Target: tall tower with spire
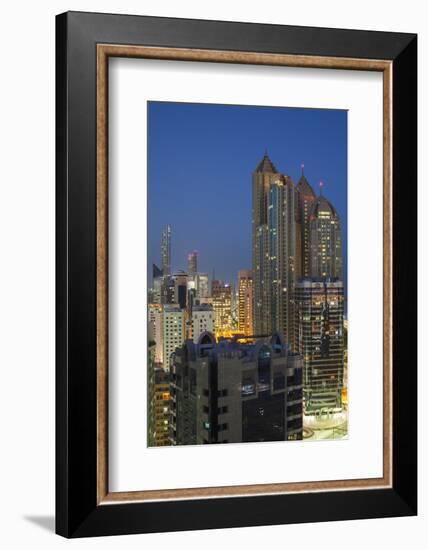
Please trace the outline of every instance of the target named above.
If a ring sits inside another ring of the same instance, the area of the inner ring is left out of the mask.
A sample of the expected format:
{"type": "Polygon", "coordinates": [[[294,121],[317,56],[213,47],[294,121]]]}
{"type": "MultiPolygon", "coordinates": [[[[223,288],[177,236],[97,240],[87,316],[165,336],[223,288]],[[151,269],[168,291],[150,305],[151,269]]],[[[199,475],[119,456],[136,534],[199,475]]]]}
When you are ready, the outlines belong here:
{"type": "Polygon", "coordinates": [[[296,252],[295,211],[296,189],[290,177],[279,173],[266,153],[253,173],[253,216],[252,223],[253,245],[253,329],[256,334],[271,334],[276,331],[282,332],[287,342],[292,343],[294,334],[293,297],[296,252]]]}
{"type": "Polygon", "coordinates": [[[316,195],[313,189],[304,174],[304,163],[301,166],[301,176],[296,187],[297,191],[296,212],[296,251],[297,255],[296,262],[296,273],[297,277],[306,277],[310,276],[310,247],[309,243],[310,237],[310,232],[309,221],[312,204],[316,199],[316,195]]]}
{"type": "Polygon", "coordinates": [[[268,196],[271,184],[279,177],[279,174],[266,152],[263,158],[254,171],[252,177],[252,256],[253,260],[252,264],[253,278],[253,329],[256,334],[269,334],[271,330],[269,311],[269,241],[268,218],[268,196]]]}

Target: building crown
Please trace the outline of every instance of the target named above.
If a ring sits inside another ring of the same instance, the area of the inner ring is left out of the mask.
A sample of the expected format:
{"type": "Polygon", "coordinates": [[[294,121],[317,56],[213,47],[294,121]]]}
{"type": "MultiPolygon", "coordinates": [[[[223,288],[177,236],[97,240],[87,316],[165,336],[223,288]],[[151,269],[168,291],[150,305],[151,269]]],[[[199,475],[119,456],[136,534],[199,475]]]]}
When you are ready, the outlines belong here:
{"type": "Polygon", "coordinates": [[[263,158],[256,168],[255,172],[258,173],[272,173],[277,174],[278,172],[275,166],[274,165],[266,152],[263,158]]]}
{"type": "Polygon", "coordinates": [[[334,219],[339,219],[338,213],[332,204],[323,195],[319,195],[312,206],[311,213],[311,217],[316,218],[322,213],[327,213],[331,215],[334,219]]]}
{"type": "Polygon", "coordinates": [[[310,196],[311,197],[316,198],[316,195],[312,187],[309,183],[304,174],[304,166],[302,163],[302,169],[301,176],[296,187],[297,191],[302,194],[306,196],[310,196]]]}

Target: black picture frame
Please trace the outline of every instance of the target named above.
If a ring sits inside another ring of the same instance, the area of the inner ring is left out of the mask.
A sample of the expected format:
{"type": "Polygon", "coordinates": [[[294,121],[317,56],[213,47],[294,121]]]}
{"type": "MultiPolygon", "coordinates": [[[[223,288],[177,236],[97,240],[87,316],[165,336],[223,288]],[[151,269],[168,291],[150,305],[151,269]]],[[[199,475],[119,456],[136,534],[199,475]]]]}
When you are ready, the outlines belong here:
{"type": "Polygon", "coordinates": [[[417,508],[417,188],[417,35],[410,34],[134,16],[70,12],[56,16],[56,367],[56,533],[66,537],[76,537],[342,520],[416,515],[417,508]],[[393,95],[392,125],[393,223],[392,239],[393,259],[393,372],[392,387],[393,409],[393,481],[391,489],[352,490],[174,501],[97,504],[97,452],[96,295],[96,173],[97,169],[96,116],[96,46],[100,43],[276,53],[315,56],[328,56],[392,61],[393,95]]]}

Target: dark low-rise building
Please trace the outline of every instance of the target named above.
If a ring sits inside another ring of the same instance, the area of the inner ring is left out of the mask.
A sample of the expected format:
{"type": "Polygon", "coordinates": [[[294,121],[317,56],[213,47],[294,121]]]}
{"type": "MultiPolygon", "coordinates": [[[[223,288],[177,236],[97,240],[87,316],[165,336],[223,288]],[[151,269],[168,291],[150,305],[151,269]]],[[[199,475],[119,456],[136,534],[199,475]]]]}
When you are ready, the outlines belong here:
{"type": "Polygon", "coordinates": [[[197,444],[252,442],[302,439],[302,357],[293,352],[278,333],[269,338],[262,338],[253,343],[241,343],[236,340],[224,340],[217,343],[212,333],[204,332],[196,344],[188,339],[181,348],[177,349],[172,360],[171,379],[171,442],[176,445],[197,444]]]}

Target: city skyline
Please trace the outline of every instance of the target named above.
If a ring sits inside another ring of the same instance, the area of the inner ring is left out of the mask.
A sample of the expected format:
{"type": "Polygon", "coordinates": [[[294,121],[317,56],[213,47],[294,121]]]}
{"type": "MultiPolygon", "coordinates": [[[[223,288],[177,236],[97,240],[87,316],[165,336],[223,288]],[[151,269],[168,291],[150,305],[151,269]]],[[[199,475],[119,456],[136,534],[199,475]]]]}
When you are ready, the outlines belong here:
{"type": "Polygon", "coordinates": [[[249,178],[266,150],[279,172],[289,175],[296,186],[299,180],[303,163],[305,175],[318,196],[319,182],[323,180],[322,194],[334,204],[342,221],[344,280],[347,274],[346,171],[347,112],[341,111],[288,108],[149,102],[148,231],[148,258],[149,286],[152,281],[151,263],[160,264],[160,236],[165,226],[170,225],[172,229],[171,246],[171,272],[187,269],[188,254],[197,249],[199,271],[208,273],[211,279],[214,269],[216,278],[236,285],[240,269],[252,269],[251,238],[251,185],[249,178]],[[296,124],[300,131],[296,135],[296,124]],[[180,216],[184,210],[187,216],[180,216]]]}
{"type": "MultiPolygon", "coordinates": [[[[303,124],[309,134],[305,142],[310,154],[312,145],[322,157],[326,149],[320,144],[327,129],[326,112],[311,112],[310,125],[307,110],[285,109],[286,119],[294,124],[286,127],[282,109],[201,105],[173,104],[180,116],[169,119],[171,128],[184,121],[176,147],[184,174],[172,169],[174,157],[158,166],[158,178],[167,164],[171,170],[154,185],[151,178],[151,159],[161,152],[157,147],[149,160],[149,273],[152,277],[148,290],[148,444],[154,446],[312,439],[331,439],[347,437],[347,376],[346,269],[347,185],[346,174],[334,193],[326,193],[325,178],[316,185],[302,162],[298,177],[293,178],[267,149],[253,157],[249,173],[234,174],[233,150],[226,153],[229,137],[225,125],[231,127],[234,138],[250,125],[260,135],[262,127],[254,122],[261,114],[265,124],[274,113],[276,124],[291,144],[293,135],[301,135],[303,124]],[[214,113],[220,118],[209,122],[219,133],[214,148],[207,149],[205,135],[199,135],[200,144],[189,147],[196,134],[192,132],[201,121],[206,125],[214,113]],[[243,112],[250,115],[238,133],[236,124],[243,112]],[[166,189],[161,188],[172,176],[175,184],[166,189]],[[201,115],[197,120],[189,116],[188,109],[201,115]],[[232,163],[220,162],[222,155],[232,163]],[[215,179],[211,187],[208,183],[209,177],[215,179]]],[[[343,139],[346,128],[346,113],[328,111],[329,131],[343,139]]],[[[327,160],[334,166],[346,166],[346,139],[344,153],[333,139],[328,139],[330,150],[327,160]]],[[[174,133],[172,129],[156,145],[165,144],[174,133]]],[[[249,151],[245,148],[236,154],[245,161],[249,151]]],[[[153,125],[152,133],[163,127],[149,117],[153,125]]]]}

